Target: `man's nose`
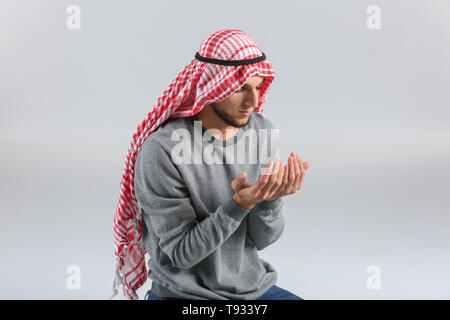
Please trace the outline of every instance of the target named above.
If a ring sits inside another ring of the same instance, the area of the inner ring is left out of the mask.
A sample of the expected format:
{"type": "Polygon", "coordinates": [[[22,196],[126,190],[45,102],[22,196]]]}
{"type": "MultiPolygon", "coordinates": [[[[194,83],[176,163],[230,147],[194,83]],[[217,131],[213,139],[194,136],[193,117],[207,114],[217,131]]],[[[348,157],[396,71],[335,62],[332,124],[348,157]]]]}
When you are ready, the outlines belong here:
{"type": "Polygon", "coordinates": [[[260,94],[258,89],[254,88],[250,90],[249,89],[245,97],[244,105],[247,107],[249,107],[256,108],[258,104],[260,94]]]}

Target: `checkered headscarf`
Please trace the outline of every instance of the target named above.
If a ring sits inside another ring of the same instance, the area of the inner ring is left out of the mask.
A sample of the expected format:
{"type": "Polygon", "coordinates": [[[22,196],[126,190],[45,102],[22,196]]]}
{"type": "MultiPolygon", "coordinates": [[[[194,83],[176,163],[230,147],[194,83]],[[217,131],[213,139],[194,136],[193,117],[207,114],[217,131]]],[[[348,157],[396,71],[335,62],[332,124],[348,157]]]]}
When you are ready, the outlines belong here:
{"type": "Polygon", "coordinates": [[[114,244],[116,263],[116,268],[112,299],[118,292],[118,286],[122,283],[124,295],[129,299],[139,299],[135,291],[144,284],[147,279],[147,272],[145,264],[146,249],[143,244],[142,231],[142,213],[134,193],[134,165],[140,148],[147,136],[153,132],[168,119],[192,116],[202,110],[206,105],[223,100],[237,90],[253,75],[259,75],[266,78],[261,87],[260,96],[257,108],[253,111],[264,114],[262,106],[265,101],[269,87],[275,76],[275,72],[263,53],[253,39],[243,31],[235,29],[222,29],[208,36],[202,43],[193,60],[177,76],[158,99],[152,110],[137,128],[137,132],[133,135],[126,159],[125,166],[120,185],[120,194],[114,218],[114,244]]]}

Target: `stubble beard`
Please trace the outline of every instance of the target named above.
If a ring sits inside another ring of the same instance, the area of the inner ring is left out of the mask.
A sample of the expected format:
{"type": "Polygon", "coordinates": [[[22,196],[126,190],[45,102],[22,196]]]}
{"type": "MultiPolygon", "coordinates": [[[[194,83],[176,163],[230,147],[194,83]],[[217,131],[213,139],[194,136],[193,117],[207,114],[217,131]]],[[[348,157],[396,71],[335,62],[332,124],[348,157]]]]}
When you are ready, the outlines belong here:
{"type": "Polygon", "coordinates": [[[212,104],[212,108],[216,115],[226,123],[231,126],[238,128],[243,127],[247,125],[250,119],[251,115],[249,116],[247,121],[246,122],[241,124],[237,123],[234,119],[223,113],[213,105],[212,104]]]}

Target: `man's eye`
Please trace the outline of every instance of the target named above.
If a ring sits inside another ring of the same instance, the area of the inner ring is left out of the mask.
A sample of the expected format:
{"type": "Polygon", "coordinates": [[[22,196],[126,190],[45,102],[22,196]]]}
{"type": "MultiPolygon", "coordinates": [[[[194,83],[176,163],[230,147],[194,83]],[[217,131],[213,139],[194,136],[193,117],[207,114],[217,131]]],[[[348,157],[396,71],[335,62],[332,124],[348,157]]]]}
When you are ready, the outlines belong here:
{"type": "MultiPolygon", "coordinates": [[[[237,90],[234,92],[239,92],[243,91],[243,88],[242,87],[237,90]]],[[[257,90],[260,90],[262,88],[260,87],[256,87],[257,90]]]]}

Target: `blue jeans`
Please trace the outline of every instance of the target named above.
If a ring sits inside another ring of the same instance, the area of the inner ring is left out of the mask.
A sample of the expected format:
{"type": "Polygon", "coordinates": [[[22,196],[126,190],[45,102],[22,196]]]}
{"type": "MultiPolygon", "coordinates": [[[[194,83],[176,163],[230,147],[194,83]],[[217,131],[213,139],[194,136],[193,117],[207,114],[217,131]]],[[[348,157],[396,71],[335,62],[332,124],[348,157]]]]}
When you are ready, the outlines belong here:
{"type": "Polygon", "coordinates": [[[274,285],[260,297],[255,300],[305,300],[300,297],[285,289],[283,289],[275,285],[274,285]]]}
{"type": "MultiPolygon", "coordinates": [[[[300,297],[290,292],[275,285],[272,286],[272,287],[261,296],[255,300],[305,300],[300,297]]],[[[144,299],[147,300],[178,300],[180,299],[172,298],[163,298],[158,296],[149,290],[146,295],[144,299]]]]}
{"type": "Polygon", "coordinates": [[[150,290],[149,290],[146,295],[144,299],[145,300],[179,300],[181,299],[173,298],[163,298],[158,296],[150,290]]]}

